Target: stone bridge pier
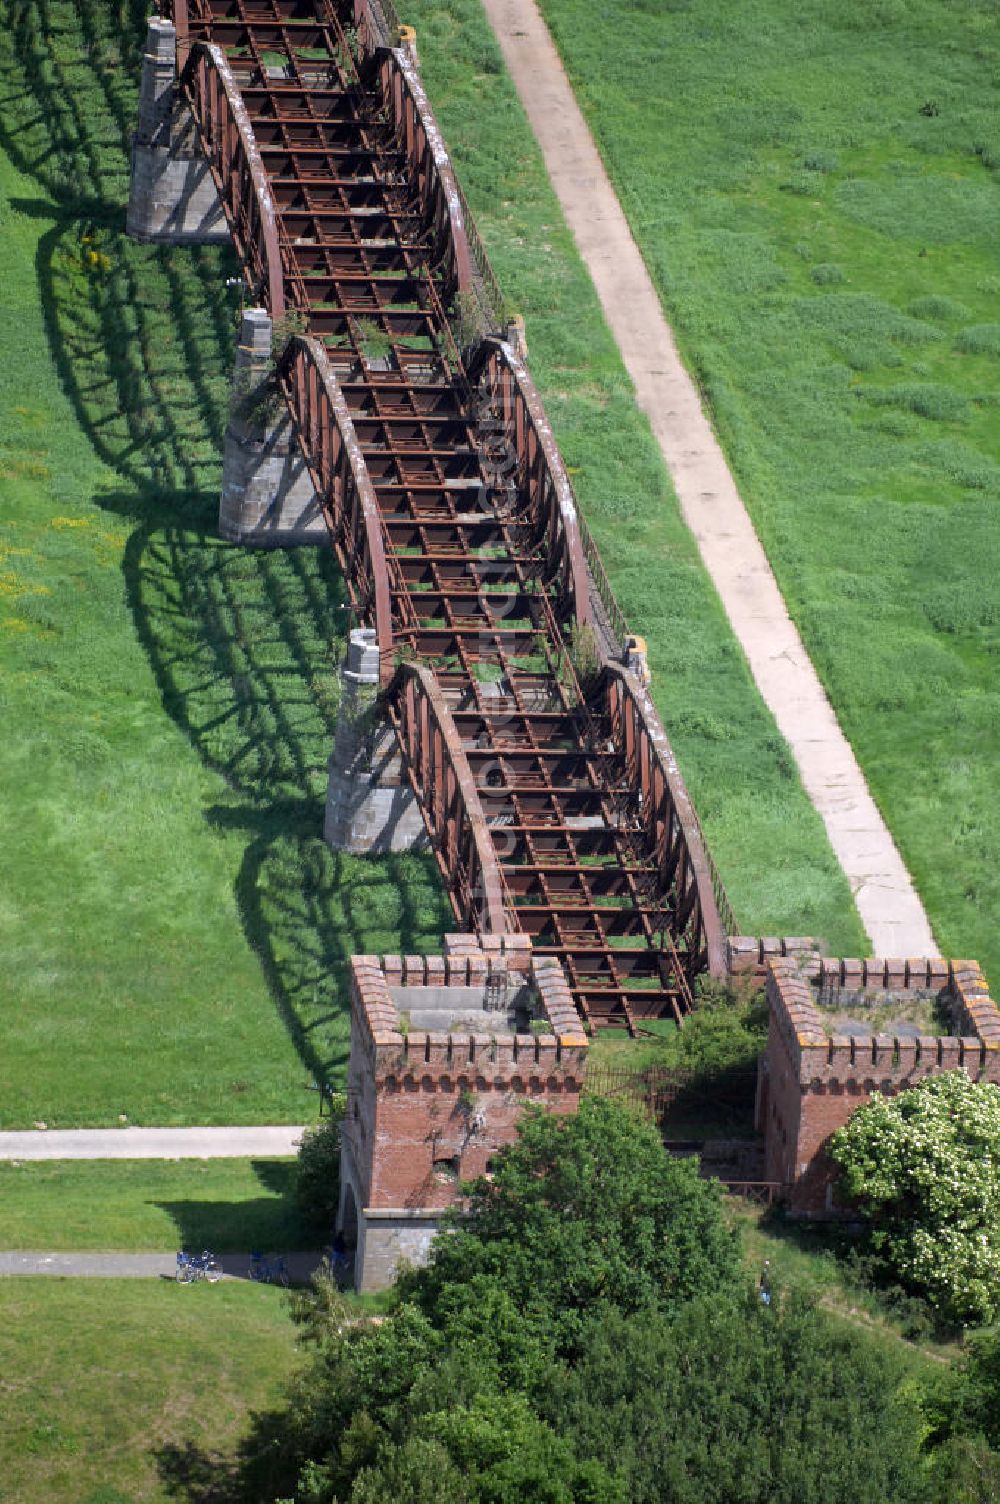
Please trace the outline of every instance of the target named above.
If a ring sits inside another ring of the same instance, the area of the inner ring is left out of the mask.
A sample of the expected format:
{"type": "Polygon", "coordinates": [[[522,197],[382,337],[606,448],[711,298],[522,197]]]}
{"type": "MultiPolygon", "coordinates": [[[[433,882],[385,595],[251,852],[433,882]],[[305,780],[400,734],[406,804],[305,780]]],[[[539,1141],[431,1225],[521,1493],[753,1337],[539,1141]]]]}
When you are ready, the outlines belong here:
{"type": "Polygon", "coordinates": [[[329,781],[323,836],[332,848],[357,854],[378,854],[428,849],[429,843],[420,808],[406,775],[393,727],[378,707],[379,655],[375,630],[360,628],[350,632],[347,655],[341,674],[341,697],[334,749],[329,764],[329,781]]]}
{"type": "Polygon", "coordinates": [[[229,417],[225,434],[218,531],[224,539],[247,546],[286,547],[302,544],[327,544],[329,540],[326,523],[304,458],[299,439],[274,376],[274,333],[272,320],[264,308],[250,308],[243,312],[236,348],[229,417]]]}
{"type": "Polygon", "coordinates": [[[179,94],[176,81],[177,30],[170,21],[154,17],[149,20],[141,77],[138,126],[132,141],[130,190],[126,224],[127,232],[135,240],[171,244],[191,244],[229,241],[229,233],[217,189],[201,146],[190,110],[179,94]]]}

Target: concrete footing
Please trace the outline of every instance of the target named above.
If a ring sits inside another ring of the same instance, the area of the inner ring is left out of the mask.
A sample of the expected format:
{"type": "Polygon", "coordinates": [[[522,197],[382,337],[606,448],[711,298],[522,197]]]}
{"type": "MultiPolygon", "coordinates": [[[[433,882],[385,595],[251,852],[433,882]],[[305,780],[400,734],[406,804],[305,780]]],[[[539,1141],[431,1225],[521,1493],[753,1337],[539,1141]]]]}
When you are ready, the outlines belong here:
{"type": "Polygon", "coordinates": [[[235,360],[230,415],[224,439],[223,472],[219,518],[220,535],[228,540],[245,545],[271,547],[328,543],[328,530],[291,420],[273,380],[272,322],[265,309],[255,308],[243,312],[235,360]]]}
{"type": "Polygon", "coordinates": [[[347,658],[341,675],[341,699],[334,750],[329,763],[329,784],[323,836],[332,848],[357,854],[379,854],[426,849],[429,844],[420,809],[405,774],[395,734],[389,723],[378,715],[376,704],[379,682],[379,657],[375,632],[369,629],[355,629],[350,635],[347,658]]]}
{"type": "Polygon", "coordinates": [[[442,1225],[442,1213],[418,1208],[385,1209],[368,1207],[359,1211],[357,1243],[354,1256],[355,1288],[360,1292],[371,1292],[388,1288],[396,1281],[401,1264],[418,1267],[425,1265],[429,1260],[432,1244],[442,1225]]]}
{"type": "Polygon", "coordinates": [[[170,244],[228,242],[230,237],[218,192],[202,150],[188,106],[180,99],[176,85],[176,30],[171,22],[155,17],[149,20],[141,80],[138,127],[132,141],[130,190],[126,226],[128,234],[135,240],[170,244]]]}
{"type": "Polygon", "coordinates": [[[420,1267],[428,1261],[433,1240],[441,1228],[443,1208],[376,1208],[365,1205],[359,1173],[352,1156],[349,1141],[342,1142],[340,1174],[340,1193],[335,1228],[351,1261],[354,1286],[361,1293],[389,1288],[395,1281],[401,1263],[420,1267]]]}

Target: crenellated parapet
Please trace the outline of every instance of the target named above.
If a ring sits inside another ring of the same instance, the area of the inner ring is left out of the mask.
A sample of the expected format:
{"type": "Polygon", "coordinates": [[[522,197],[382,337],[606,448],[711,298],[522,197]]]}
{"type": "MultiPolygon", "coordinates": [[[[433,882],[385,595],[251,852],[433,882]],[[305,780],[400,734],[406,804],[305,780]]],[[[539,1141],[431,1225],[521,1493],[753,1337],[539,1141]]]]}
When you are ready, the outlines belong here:
{"type": "Polygon", "coordinates": [[[786,1185],[791,1209],[813,1215],[831,1210],[830,1169],[825,1153],[826,1142],[859,1106],[876,1094],[893,1095],[943,1071],[964,1069],[973,1080],[1000,1083],[1000,1016],[977,962],[939,958],[828,958],[806,952],[769,957],[766,967],[770,1035],[758,1090],[758,1128],[765,1133],[767,1177],[786,1185]]]}
{"type": "Polygon", "coordinates": [[[340,1227],[357,1242],[356,1277],[359,1288],[372,1288],[390,1280],[398,1257],[422,1258],[444,1211],[460,1198],[462,1184],[489,1172],[493,1156],[513,1139],[525,1104],[541,1105],[560,1114],[576,1111],[584,1080],[588,1042],[560,965],[550,957],[533,958],[528,940],[520,935],[451,935],[444,956],[357,956],[352,959],[352,1026],[347,1115],[342,1134],[342,1192],[340,1227]]]}

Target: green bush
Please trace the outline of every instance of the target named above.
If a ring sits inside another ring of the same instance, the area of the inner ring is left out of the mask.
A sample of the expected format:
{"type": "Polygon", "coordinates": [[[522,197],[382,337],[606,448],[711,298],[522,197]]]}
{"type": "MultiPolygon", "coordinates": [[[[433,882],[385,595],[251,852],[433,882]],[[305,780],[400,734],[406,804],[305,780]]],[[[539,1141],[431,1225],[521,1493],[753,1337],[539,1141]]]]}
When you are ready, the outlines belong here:
{"type": "Polygon", "coordinates": [[[331,1232],[338,1206],[340,1183],[340,1129],[346,1110],[346,1095],[337,1092],[331,1096],[331,1115],[304,1132],[299,1151],[294,1182],[295,1197],[304,1220],[312,1227],[324,1233],[331,1232]]]}
{"type": "Polygon", "coordinates": [[[1000,356],[1000,324],[988,323],[967,326],[960,331],[956,338],[956,347],[961,353],[1000,356]]]}
{"type": "Polygon", "coordinates": [[[990,1322],[1000,1314],[1000,1088],[990,1083],[975,1083],[961,1070],[933,1077],[891,1099],[874,1097],[832,1137],[829,1153],[840,1171],[840,1191],[863,1211],[872,1223],[872,1246],[887,1271],[909,1289],[924,1296],[946,1319],[958,1322],[990,1322]]]}
{"type": "Polygon", "coordinates": [[[766,1043],[768,1019],[766,997],[763,990],[741,995],[710,978],[702,978],[696,983],[695,994],[696,1008],[676,1037],[676,1065],[701,1073],[712,1074],[737,1068],[751,1068],[766,1043]]]}
{"type": "Polygon", "coordinates": [[[929,382],[908,382],[881,389],[869,389],[858,393],[874,406],[898,406],[933,421],[960,421],[966,418],[969,406],[968,401],[960,392],[941,384],[929,382]]]}

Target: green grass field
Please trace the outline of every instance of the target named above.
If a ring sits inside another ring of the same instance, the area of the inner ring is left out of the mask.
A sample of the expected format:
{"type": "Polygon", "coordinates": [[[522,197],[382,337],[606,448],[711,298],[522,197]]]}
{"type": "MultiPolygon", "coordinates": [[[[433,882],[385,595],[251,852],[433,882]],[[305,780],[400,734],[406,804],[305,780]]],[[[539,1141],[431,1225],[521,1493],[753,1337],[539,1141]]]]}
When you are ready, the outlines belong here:
{"type": "Polygon", "coordinates": [[[531,368],[614,587],[630,623],[648,639],[655,677],[653,691],[742,927],[750,933],[812,933],[849,954],[866,944],[845,881],[830,851],[822,825],[801,788],[789,751],[761,701],[686,527],[649,425],[635,405],[632,389],[546,175],[540,154],[478,0],[413,0],[405,17],[416,26],[424,81],[508,301],[525,315],[531,368]]]}
{"type": "Polygon", "coordinates": [[[0,1424],[0,1504],[165,1504],[189,1474],[185,1461],[232,1446],[247,1431],[250,1410],[273,1402],[295,1362],[294,1333],[278,1289],[235,1283],[181,1287],[169,1281],[31,1278],[0,1280],[0,1371],[3,1375],[3,1403],[0,1424]]]}
{"type": "Polygon", "coordinates": [[[0,745],[0,931],[5,1063],[0,1126],[162,1122],[303,1121],[316,1112],[306,1082],[343,1079],[348,1038],[347,959],[354,951],[436,949],[452,917],[427,859],[358,860],[331,855],[320,836],[337,697],[336,656],[344,631],[343,586],[325,550],[252,555],[215,539],[221,446],[236,314],[223,282],[233,263],[216,249],[166,251],[132,244],[124,235],[128,135],[133,126],[145,5],[17,1],[0,38],[0,222],[5,254],[0,290],[0,703],[5,733],[0,745]]]}
{"type": "MultiPolygon", "coordinates": [[[[0,912],[8,1069],[0,1124],[298,1120],[313,1104],[301,1087],[316,1076],[340,1079],[346,1050],[345,960],[353,951],[434,948],[451,920],[429,862],[334,859],[320,840],[325,768],[336,708],[342,586],[323,552],[255,555],[219,544],[215,532],[219,462],[235,311],[224,283],[233,263],[218,251],[133,246],[124,235],[128,135],[133,125],[145,7],[136,0],[15,0],[0,42],[0,207],[5,249],[0,328],[1,660],[5,737],[0,748],[0,816],[6,829],[0,912]]],[[[863,943],[848,893],[775,730],[760,704],[677,514],[664,473],[551,195],[534,144],[472,0],[454,13],[428,5],[421,16],[428,78],[484,223],[504,281],[528,316],[534,365],[626,608],[652,639],[659,697],[742,921],[751,930],[810,930],[853,952],[863,943]]]]}
{"type": "Polygon", "coordinates": [[[9,1249],[63,1251],[94,1250],[162,1251],[177,1248],[200,1249],[207,1247],[219,1253],[261,1250],[284,1252],[316,1247],[316,1234],[301,1223],[293,1197],[293,1160],[65,1161],[0,1163],[0,1198],[3,1247],[9,1249]]]}
{"type": "Polygon", "coordinates": [[[995,518],[1000,495],[999,52],[995,7],[986,0],[814,0],[635,4],[628,0],[540,0],[688,363],[698,379],[791,611],[927,906],[939,943],[947,954],[977,956],[1000,977],[995,918],[1000,902],[998,785],[1000,554],[995,518]]]}

